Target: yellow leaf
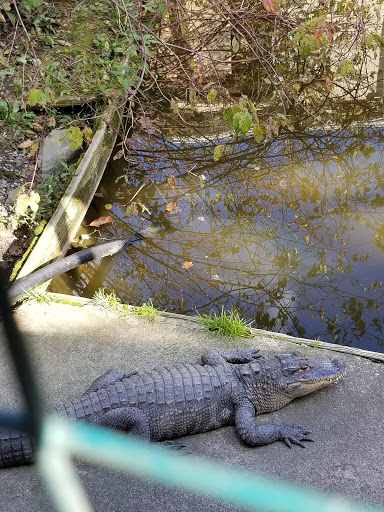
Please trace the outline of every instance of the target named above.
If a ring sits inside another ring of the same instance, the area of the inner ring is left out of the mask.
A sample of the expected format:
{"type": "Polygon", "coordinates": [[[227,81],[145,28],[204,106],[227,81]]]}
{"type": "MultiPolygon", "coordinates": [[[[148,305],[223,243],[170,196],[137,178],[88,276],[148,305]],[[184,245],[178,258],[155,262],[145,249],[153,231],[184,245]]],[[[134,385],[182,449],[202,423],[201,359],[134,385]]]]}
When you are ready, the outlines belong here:
{"type": "Polygon", "coordinates": [[[39,141],[35,141],[33,145],[32,145],[27,153],[29,157],[31,157],[35,155],[38,150],[39,146],[39,141]]]}
{"type": "Polygon", "coordinates": [[[183,264],[183,268],[187,270],[188,271],[190,270],[193,265],[193,262],[187,261],[186,260],[183,264]]]}
{"type": "Polygon", "coordinates": [[[25,149],[33,145],[35,141],[31,140],[32,139],[28,139],[24,141],[17,146],[20,149],[25,149]]]}
{"type": "Polygon", "coordinates": [[[202,216],[197,218],[199,219],[198,220],[203,222],[204,220],[205,222],[205,218],[202,216]]]}
{"type": "Polygon", "coordinates": [[[175,209],[176,205],[176,201],[170,201],[170,203],[169,201],[165,207],[165,211],[167,211],[171,212],[175,209]]]}

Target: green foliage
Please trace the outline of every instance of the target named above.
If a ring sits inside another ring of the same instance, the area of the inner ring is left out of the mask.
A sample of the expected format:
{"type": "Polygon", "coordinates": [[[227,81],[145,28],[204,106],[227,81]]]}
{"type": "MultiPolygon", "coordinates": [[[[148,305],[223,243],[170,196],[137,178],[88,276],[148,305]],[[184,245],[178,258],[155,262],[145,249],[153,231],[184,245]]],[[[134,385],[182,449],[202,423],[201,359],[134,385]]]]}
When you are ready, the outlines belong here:
{"type": "Polygon", "coordinates": [[[71,126],[67,131],[65,135],[66,137],[69,133],[69,139],[71,143],[70,145],[70,149],[77,149],[81,147],[83,143],[83,134],[80,128],[76,126],[71,126]]]}
{"type": "Polygon", "coordinates": [[[223,112],[223,120],[225,121],[229,128],[233,129],[233,120],[234,116],[236,113],[241,111],[241,106],[237,104],[233,105],[233,106],[225,108],[223,112]]]}
{"type": "Polygon", "coordinates": [[[252,117],[250,113],[249,113],[247,109],[243,109],[242,111],[238,112],[235,113],[233,117],[233,128],[237,136],[240,132],[243,136],[247,134],[251,126],[252,122],[252,117]]]}
{"type": "Polygon", "coordinates": [[[36,222],[40,223],[42,219],[49,220],[51,216],[52,216],[72,177],[76,171],[76,164],[69,167],[64,166],[62,171],[55,174],[42,174],[42,182],[37,187],[37,191],[40,195],[40,206],[36,216],[36,222]]]}
{"type": "Polygon", "coordinates": [[[211,90],[207,95],[207,101],[211,104],[215,104],[215,103],[217,96],[217,90],[215,89],[211,89],[211,90]]]}
{"type": "Polygon", "coordinates": [[[42,5],[44,0],[23,0],[21,3],[22,7],[27,10],[31,11],[32,9],[36,9],[42,5]]]}
{"type": "Polygon", "coordinates": [[[215,162],[219,160],[223,154],[224,152],[225,146],[221,144],[220,144],[216,146],[214,150],[214,156],[213,154],[214,160],[215,162]]]}
{"type": "Polygon", "coordinates": [[[47,103],[51,103],[54,97],[53,91],[49,88],[48,87],[44,90],[40,89],[33,89],[31,90],[27,101],[30,106],[34,106],[38,105],[42,107],[46,107],[47,103]]]}
{"type": "Polygon", "coordinates": [[[8,116],[9,110],[8,103],[4,100],[0,100],[0,119],[6,120],[8,116]]]}
{"type": "Polygon", "coordinates": [[[345,59],[339,69],[340,74],[344,77],[345,76],[350,73],[353,72],[353,65],[350,61],[345,59]]]}
{"type": "Polygon", "coordinates": [[[30,230],[36,233],[43,221],[47,221],[51,218],[69,183],[69,182],[76,170],[76,164],[70,167],[64,166],[62,172],[59,172],[54,175],[50,174],[43,174],[41,183],[36,187],[36,191],[25,192],[24,187],[22,187],[16,200],[15,207],[15,225],[27,225],[30,230]]]}
{"type": "Polygon", "coordinates": [[[239,316],[238,312],[235,310],[225,312],[223,307],[220,314],[213,311],[208,315],[206,314],[201,315],[197,312],[198,316],[202,323],[217,334],[225,336],[246,337],[251,337],[253,336],[250,329],[253,322],[248,322],[239,316]]]}
{"type": "MultiPolygon", "coordinates": [[[[21,0],[18,4],[18,12],[11,1],[0,3],[0,12],[6,23],[5,32],[9,37],[20,16],[28,33],[28,51],[21,52],[17,49],[10,54],[4,55],[4,51],[0,48],[0,76],[13,76],[15,86],[13,91],[18,97],[19,104],[26,102],[28,106],[46,109],[63,96],[86,95],[93,96],[105,103],[116,97],[122,97],[130,88],[134,89],[138,83],[148,71],[148,61],[151,57],[151,45],[155,44],[153,37],[137,26],[136,22],[141,23],[142,10],[135,12],[134,17],[129,23],[121,19],[120,6],[113,4],[107,0],[100,0],[95,3],[81,3],[71,11],[71,16],[66,17],[67,9],[72,9],[72,4],[64,7],[61,3],[57,8],[52,8],[51,3],[44,0],[21,0]],[[95,28],[89,20],[96,20],[100,31],[95,33],[95,28]],[[122,65],[123,58],[129,61],[129,65],[122,65]],[[42,60],[37,65],[35,58],[42,60]],[[141,55],[146,57],[145,63],[141,55]]],[[[163,1],[151,0],[144,6],[145,10],[154,14],[164,13],[167,4],[163,1]]],[[[1,100],[0,115],[9,124],[13,124],[14,113],[10,105],[1,100]]],[[[80,133],[73,133],[73,145],[77,147],[80,143],[80,133]]],[[[133,3],[124,0],[124,8],[133,9],[133,3]]],[[[144,28],[151,28],[151,21],[147,21],[144,28]]]]}
{"type": "Polygon", "coordinates": [[[37,115],[34,112],[21,109],[21,105],[19,101],[14,101],[10,104],[4,100],[0,100],[0,119],[4,121],[7,125],[11,126],[12,129],[17,130],[16,135],[20,135],[20,131],[24,131],[27,134],[31,132],[33,128],[33,122],[37,115]]]}

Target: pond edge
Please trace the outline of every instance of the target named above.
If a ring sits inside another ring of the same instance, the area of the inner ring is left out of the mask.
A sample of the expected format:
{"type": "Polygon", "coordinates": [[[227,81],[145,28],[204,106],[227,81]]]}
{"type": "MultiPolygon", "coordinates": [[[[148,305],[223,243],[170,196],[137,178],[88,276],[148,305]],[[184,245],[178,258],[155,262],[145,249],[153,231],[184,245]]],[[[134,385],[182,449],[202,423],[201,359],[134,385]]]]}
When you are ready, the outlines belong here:
{"type": "MultiPolygon", "coordinates": [[[[324,342],[317,340],[306,339],[292,336],[282,333],[278,333],[261,329],[251,328],[250,330],[254,337],[260,336],[265,337],[269,337],[275,340],[280,340],[292,343],[298,345],[303,345],[318,349],[323,349],[346,354],[365,358],[377,362],[384,363],[384,354],[367,350],[324,342]]],[[[53,302],[66,304],[73,307],[92,306],[96,307],[94,303],[93,299],[50,292],[46,292],[45,296],[53,302]]],[[[204,330],[208,329],[200,322],[199,318],[181,314],[163,311],[159,316],[165,319],[171,319],[190,322],[197,324],[204,330]]],[[[121,313],[116,313],[117,319],[121,318],[121,313]]]]}

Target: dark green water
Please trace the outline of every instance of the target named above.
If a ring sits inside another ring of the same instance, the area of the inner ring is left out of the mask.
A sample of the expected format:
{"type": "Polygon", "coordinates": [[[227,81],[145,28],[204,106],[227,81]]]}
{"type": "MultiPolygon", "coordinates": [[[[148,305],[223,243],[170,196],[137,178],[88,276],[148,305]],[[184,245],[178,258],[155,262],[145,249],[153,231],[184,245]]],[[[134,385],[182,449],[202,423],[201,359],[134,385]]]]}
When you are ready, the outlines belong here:
{"type": "MultiPolygon", "coordinates": [[[[125,237],[134,230],[142,232],[146,239],[118,256],[100,264],[90,263],[72,272],[65,282],[53,282],[53,289],[90,297],[100,286],[114,292],[125,302],[139,305],[151,297],[158,308],[188,314],[198,312],[235,308],[256,327],[384,352],[383,320],[384,212],[384,131],[367,128],[363,134],[323,132],[297,134],[258,147],[252,140],[228,143],[228,154],[214,163],[213,151],[216,144],[206,140],[179,142],[162,137],[149,139],[134,137],[131,142],[130,163],[122,160],[111,162],[99,190],[103,197],[96,197],[86,219],[88,223],[102,215],[111,215],[115,221],[98,228],[102,238],[125,237]],[[133,197],[134,205],[128,217],[127,210],[133,197]],[[106,204],[113,204],[111,211],[104,208],[106,204]]],[[[95,237],[94,228],[87,227],[87,232],[95,237]]]]}

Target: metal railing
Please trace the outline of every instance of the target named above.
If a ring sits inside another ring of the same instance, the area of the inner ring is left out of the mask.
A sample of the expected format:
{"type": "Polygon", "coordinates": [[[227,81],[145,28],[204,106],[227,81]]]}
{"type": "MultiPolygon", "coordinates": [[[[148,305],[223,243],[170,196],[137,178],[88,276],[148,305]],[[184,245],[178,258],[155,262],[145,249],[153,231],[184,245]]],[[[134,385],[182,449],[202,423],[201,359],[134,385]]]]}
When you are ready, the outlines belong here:
{"type": "Polygon", "coordinates": [[[92,508],[80,482],[72,458],[73,456],[179,488],[183,489],[246,509],[278,512],[384,512],[382,508],[349,502],[342,497],[320,493],[302,487],[280,482],[245,471],[229,468],[217,463],[194,458],[178,456],[167,450],[115,431],[79,422],[66,422],[56,417],[44,415],[41,406],[40,394],[26,346],[12,316],[4,285],[0,283],[0,312],[3,322],[5,335],[27,405],[27,414],[21,415],[0,414],[0,425],[30,432],[35,439],[37,463],[52,500],[59,512],[91,512],[92,508]]]}

